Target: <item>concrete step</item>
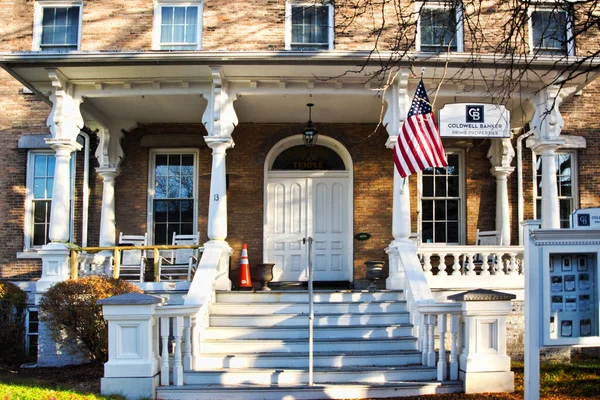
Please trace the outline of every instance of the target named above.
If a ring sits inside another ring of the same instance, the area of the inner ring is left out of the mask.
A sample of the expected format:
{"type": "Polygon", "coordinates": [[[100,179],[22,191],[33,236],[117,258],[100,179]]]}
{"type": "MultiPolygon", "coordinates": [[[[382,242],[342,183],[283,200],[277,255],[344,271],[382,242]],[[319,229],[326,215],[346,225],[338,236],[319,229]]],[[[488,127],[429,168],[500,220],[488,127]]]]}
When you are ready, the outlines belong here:
{"type": "MultiPolygon", "coordinates": [[[[309,303],[217,303],[212,305],[211,309],[211,313],[217,314],[238,315],[284,314],[308,314],[309,310],[309,303]]],[[[317,314],[374,313],[394,313],[406,311],[406,303],[402,301],[376,301],[372,302],[346,302],[314,303],[314,313],[317,314]]]]}
{"type": "MultiPolygon", "coordinates": [[[[308,341],[304,339],[289,339],[285,340],[271,339],[259,339],[243,340],[227,339],[225,340],[207,340],[202,343],[202,351],[210,353],[238,354],[243,353],[265,353],[278,352],[282,353],[305,352],[308,354],[308,341]]],[[[383,349],[390,351],[412,350],[416,350],[416,338],[410,337],[405,338],[383,339],[320,339],[314,340],[314,352],[340,352],[349,353],[355,351],[379,351],[383,349]]]]}
{"type": "MultiPolygon", "coordinates": [[[[205,330],[203,338],[206,339],[308,339],[308,325],[300,325],[298,326],[266,327],[209,327],[205,330]]],[[[396,324],[394,325],[343,326],[342,327],[330,326],[316,326],[313,332],[315,339],[328,338],[394,338],[412,335],[412,330],[413,326],[410,324],[396,324]]]]}
{"type": "Polygon", "coordinates": [[[246,384],[232,386],[210,385],[161,386],[157,388],[157,398],[165,400],[211,400],[218,399],[241,400],[280,400],[284,399],[307,400],[332,399],[342,399],[393,398],[400,397],[455,393],[463,391],[462,382],[446,382],[442,383],[434,381],[414,382],[398,381],[385,384],[319,384],[312,386],[301,385],[261,386],[246,384]]]}
{"type": "MultiPolygon", "coordinates": [[[[344,353],[338,352],[318,352],[313,355],[313,366],[317,368],[327,368],[368,367],[378,366],[382,367],[414,365],[420,364],[422,359],[421,353],[415,350],[407,351],[373,351],[344,353]]],[[[298,353],[257,353],[228,355],[203,353],[199,362],[203,369],[226,369],[249,368],[268,368],[272,369],[293,368],[308,369],[308,352],[298,353]]]]}
{"type": "MultiPolygon", "coordinates": [[[[304,326],[308,327],[308,315],[288,314],[254,315],[233,315],[210,314],[210,326],[229,327],[240,326],[244,327],[251,326],[260,327],[285,326],[304,326]]],[[[382,325],[387,324],[392,325],[409,323],[409,312],[400,312],[398,313],[353,314],[325,314],[315,315],[314,322],[314,326],[339,326],[376,325],[382,325]]]]}
{"type": "MultiPolygon", "coordinates": [[[[299,385],[308,383],[308,369],[272,369],[250,368],[252,369],[218,370],[201,370],[184,372],[184,384],[209,384],[238,385],[248,383],[256,385],[299,385]]],[[[436,368],[420,366],[396,367],[362,367],[338,369],[334,368],[314,368],[314,383],[362,383],[381,384],[393,381],[415,381],[434,380],[437,374],[436,368]]]]}
{"type": "MultiPolygon", "coordinates": [[[[216,299],[216,303],[277,303],[282,302],[286,303],[295,302],[308,302],[308,291],[281,291],[259,292],[254,293],[246,291],[217,292],[216,299]]],[[[388,290],[374,292],[366,291],[354,291],[348,290],[340,291],[314,290],[314,303],[333,302],[364,302],[387,301],[403,301],[405,298],[403,291],[386,291],[388,290]]]]}

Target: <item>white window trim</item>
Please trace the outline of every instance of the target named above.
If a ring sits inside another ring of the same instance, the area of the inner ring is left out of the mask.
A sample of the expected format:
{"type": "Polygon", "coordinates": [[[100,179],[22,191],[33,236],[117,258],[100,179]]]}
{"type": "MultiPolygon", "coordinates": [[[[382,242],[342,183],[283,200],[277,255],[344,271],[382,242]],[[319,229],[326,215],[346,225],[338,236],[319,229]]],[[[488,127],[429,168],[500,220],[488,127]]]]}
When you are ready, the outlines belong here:
{"type": "Polygon", "coordinates": [[[66,8],[75,6],[79,6],[79,18],[77,44],[77,51],[79,51],[81,46],[82,19],[83,7],[83,0],[53,0],[49,1],[41,0],[37,0],[34,4],[34,19],[33,34],[32,51],[42,51],[41,47],[43,14],[43,8],[66,8]]]}
{"type": "Polygon", "coordinates": [[[415,2],[415,14],[417,17],[416,30],[415,47],[416,51],[421,51],[421,23],[420,16],[423,8],[447,8],[451,6],[456,6],[456,52],[464,52],[464,31],[463,16],[462,3],[458,2],[454,4],[451,2],[446,2],[430,1],[424,2],[415,2]]]}
{"type": "Polygon", "coordinates": [[[159,0],[155,0],[154,4],[153,31],[152,50],[161,50],[161,45],[160,41],[161,37],[161,29],[162,7],[189,7],[196,6],[198,9],[197,41],[195,50],[202,50],[203,16],[203,0],[191,0],[185,1],[169,0],[163,1],[159,0]]]}
{"type": "Polygon", "coordinates": [[[575,56],[575,44],[573,38],[573,25],[572,14],[566,10],[558,9],[557,5],[560,1],[536,1],[536,4],[532,4],[528,9],[528,43],[530,54],[535,54],[536,52],[533,41],[533,34],[532,13],[535,11],[549,11],[566,12],[566,31],[567,49],[566,56],[575,56]]]}
{"type": "Polygon", "coordinates": [[[153,203],[155,194],[154,185],[153,185],[155,178],[154,174],[155,170],[155,158],[156,154],[193,154],[194,158],[194,176],[193,180],[194,184],[193,191],[193,210],[194,214],[193,219],[193,231],[194,233],[198,232],[198,201],[199,151],[198,149],[184,148],[167,148],[165,149],[158,148],[150,150],[149,158],[148,188],[147,219],[146,232],[147,230],[148,243],[152,244],[154,243],[153,230],[153,216],[154,212],[153,207],[153,203]]]}
{"type": "MultiPolygon", "coordinates": [[[[33,234],[33,182],[34,164],[33,160],[36,155],[57,155],[53,150],[30,150],[27,155],[26,180],[25,208],[24,227],[24,252],[37,252],[42,246],[32,246],[31,241],[33,234]]],[[[73,152],[71,158],[71,172],[70,195],[70,208],[69,239],[70,243],[74,241],[74,200],[75,178],[76,156],[73,152]]],[[[30,257],[25,254],[19,253],[17,258],[38,258],[34,256],[30,257]]]]}
{"type": "Polygon", "coordinates": [[[26,353],[29,357],[32,354],[29,354],[29,350],[31,342],[31,337],[33,336],[37,336],[38,338],[38,344],[39,342],[39,312],[38,315],[38,321],[37,319],[38,327],[38,332],[36,333],[31,333],[30,330],[30,313],[33,312],[38,312],[38,308],[36,307],[29,307],[27,309],[25,321],[25,337],[26,341],[25,346],[26,353]]]}
{"type": "MultiPolygon", "coordinates": [[[[579,208],[578,172],[579,171],[578,156],[578,151],[575,149],[560,149],[555,152],[555,155],[566,154],[570,154],[571,158],[571,163],[573,171],[572,174],[572,183],[571,181],[572,189],[573,211],[579,208]]],[[[537,216],[537,201],[539,198],[537,195],[537,183],[536,179],[537,171],[536,166],[537,158],[541,156],[532,151],[532,167],[533,175],[532,173],[533,207],[533,217],[537,216]]]]}
{"type": "MultiPolygon", "coordinates": [[[[459,195],[461,199],[459,213],[459,245],[466,244],[466,205],[467,201],[466,196],[466,182],[465,153],[464,149],[450,148],[445,149],[445,154],[459,154],[459,170],[460,182],[459,195]]],[[[422,240],[422,232],[421,228],[422,224],[422,202],[423,194],[422,171],[419,171],[417,175],[417,230],[422,240]]],[[[421,244],[423,246],[443,246],[447,243],[427,243],[423,240],[421,244]]]]}
{"type": "MultiPolygon", "coordinates": [[[[285,13],[285,31],[284,36],[285,46],[285,50],[292,50],[291,46],[292,44],[292,6],[315,6],[320,0],[312,1],[305,1],[290,0],[286,2],[285,13]]],[[[329,1],[321,1],[322,5],[329,7],[328,22],[328,50],[334,50],[334,9],[333,4],[329,1]]]]}

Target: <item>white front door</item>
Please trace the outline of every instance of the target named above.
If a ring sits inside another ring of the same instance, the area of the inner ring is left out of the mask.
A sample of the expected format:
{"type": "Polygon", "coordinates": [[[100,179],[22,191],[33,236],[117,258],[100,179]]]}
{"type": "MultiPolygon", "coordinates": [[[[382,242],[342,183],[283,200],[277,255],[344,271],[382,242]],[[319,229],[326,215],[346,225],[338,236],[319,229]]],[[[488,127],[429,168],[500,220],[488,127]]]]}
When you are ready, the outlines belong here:
{"type": "Polygon", "coordinates": [[[313,237],[313,261],[314,281],[350,281],[352,276],[352,257],[350,244],[350,219],[348,173],[336,172],[301,173],[291,172],[272,173],[269,177],[267,185],[265,227],[265,262],[275,263],[274,272],[274,281],[307,281],[307,276],[308,254],[305,238],[313,237]]]}

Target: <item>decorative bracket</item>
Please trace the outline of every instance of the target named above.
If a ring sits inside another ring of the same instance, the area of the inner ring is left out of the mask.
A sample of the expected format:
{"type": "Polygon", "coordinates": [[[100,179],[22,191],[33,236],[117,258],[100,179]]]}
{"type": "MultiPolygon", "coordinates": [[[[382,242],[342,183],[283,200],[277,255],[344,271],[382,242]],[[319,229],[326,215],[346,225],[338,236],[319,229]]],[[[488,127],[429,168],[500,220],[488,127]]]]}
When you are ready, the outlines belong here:
{"type": "Polygon", "coordinates": [[[490,160],[490,164],[494,167],[504,167],[502,168],[510,167],[515,154],[510,138],[500,138],[498,139],[491,139],[490,147],[487,154],[487,158],[490,160]]]}
{"type": "Polygon", "coordinates": [[[386,145],[389,149],[394,146],[401,128],[402,124],[408,113],[408,109],[410,105],[410,99],[408,93],[408,80],[409,74],[408,70],[400,70],[396,81],[391,84],[385,91],[384,96],[384,101],[386,105],[386,109],[382,123],[385,126],[389,136],[386,145]]]}
{"type": "Polygon", "coordinates": [[[562,88],[557,85],[552,85],[540,91],[532,100],[533,104],[535,108],[533,116],[531,120],[531,127],[536,131],[536,140],[555,140],[559,139],[560,134],[564,126],[564,121],[559,109],[563,101],[575,93],[577,88],[576,87],[562,88]]]}
{"type": "Polygon", "coordinates": [[[54,140],[66,140],[75,142],[78,135],[84,124],[82,115],[80,110],[80,106],[82,101],[81,97],[74,95],[74,87],[62,73],[57,69],[48,69],[47,71],[53,87],[53,92],[50,96],[50,100],[53,104],[52,109],[47,119],[47,124],[54,140]]]}
{"type": "Polygon", "coordinates": [[[229,93],[229,87],[228,83],[224,78],[224,74],[221,67],[211,67],[212,78],[213,80],[211,93],[208,96],[208,104],[203,115],[202,121],[205,126],[209,136],[224,137],[230,137],[238,122],[238,118],[232,103],[237,99],[237,95],[229,93]]]}
{"type": "Polygon", "coordinates": [[[118,169],[121,163],[124,158],[124,154],[121,143],[125,132],[129,131],[137,126],[136,121],[119,121],[110,125],[110,127],[92,122],[89,127],[95,128],[97,131],[99,142],[95,155],[99,164],[99,169],[118,169]]]}

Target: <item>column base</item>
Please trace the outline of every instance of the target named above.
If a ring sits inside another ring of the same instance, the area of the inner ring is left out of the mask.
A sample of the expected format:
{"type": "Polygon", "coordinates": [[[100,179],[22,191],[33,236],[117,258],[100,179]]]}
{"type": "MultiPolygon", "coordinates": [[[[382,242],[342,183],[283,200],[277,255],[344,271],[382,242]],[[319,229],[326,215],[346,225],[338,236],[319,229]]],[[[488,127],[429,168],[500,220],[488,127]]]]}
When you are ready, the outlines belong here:
{"type": "Polygon", "coordinates": [[[474,393],[501,392],[510,393],[514,392],[514,374],[512,371],[496,372],[471,372],[467,373],[463,371],[459,371],[459,380],[464,382],[465,393],[474,393]]]}
{"type": "Polygon", "coordinates": [[[222,253],[219,262],[215,278],[215,290],[227,291],[231,291],[232,287],[232,283],[229,277],[230,258],[233,250],[226,241],[215,240],[211,240],[205,243],[204,247],[218,248],[222,248],[222,253]]]}
{"type": "Polygon", "coordinates": [[[156,396],[156,388],[159,384],[159,374],[152,377],[124,378],[101,378],[101,394],[104,395],[117,394],[129,399],[134,399],[143,398],[154,399],[156,396]]]}
{"type": "Polygon", "coordinates": [[[38,252],[42,257],[42,276],[36,285],[36,304],[39,303],[39,296],[48,290],[49,288],[57,283],[62,282],[70,278],[70,268],[69,257],[70,251],[64,243],[51,243],[46,245],[38,252]]]}

